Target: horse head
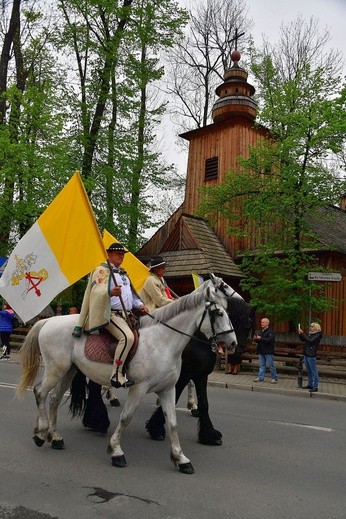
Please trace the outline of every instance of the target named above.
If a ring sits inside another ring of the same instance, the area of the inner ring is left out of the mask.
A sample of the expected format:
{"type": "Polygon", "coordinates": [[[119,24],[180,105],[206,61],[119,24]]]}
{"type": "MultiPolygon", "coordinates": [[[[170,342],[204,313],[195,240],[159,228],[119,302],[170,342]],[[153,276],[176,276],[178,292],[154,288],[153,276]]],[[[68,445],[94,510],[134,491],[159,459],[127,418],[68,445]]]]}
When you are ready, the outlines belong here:
{"type": "Polygon", "coordinates": [[[233,298],[244,301],[243,297],[230,286],[221,278],[216,276],[212,273],[210,273],[210,280],[214,286],[216,290],[217,291],[221,292],[227,300],[233,298]]]}
{"type": "Polygon", "coordinates": [[[236,351],[241,353],[245,350],[254,325],[253,312],[249,305],[245,301],[241,295],[224,281],[223,279],[216,276],[212,273],[210,273],[210,282],[214,285],[216,292],[222,293],[227,302],[227,312],[233,324],[237,338],[237,346],[236,351]]]}
{"type": "Polygon", "coordinates": [[[234,328],[223,303],[223,299],[217,292],[214,287],[209,286],[206,283],[205,288],[205,298],[206,300],[205,309],[200,322],[198,329],[201,332],[207,337],[207,339],[212,341],[213,346],[226,347],[228,351],[233,352],[237,345],[237,338],[234,328]]]}

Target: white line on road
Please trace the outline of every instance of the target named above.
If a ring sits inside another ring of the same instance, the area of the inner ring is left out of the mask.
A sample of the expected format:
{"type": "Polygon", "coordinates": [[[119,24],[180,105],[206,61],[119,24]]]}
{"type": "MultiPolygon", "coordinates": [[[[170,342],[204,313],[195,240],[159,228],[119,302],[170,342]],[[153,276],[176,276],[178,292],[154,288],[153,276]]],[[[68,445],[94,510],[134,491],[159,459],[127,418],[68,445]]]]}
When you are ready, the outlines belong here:
{"type": "Polygon", "coordinates": [[[315,426],[304,424],[295,423],[285,422],[281,422],[273,420],[270,420],[270,422],[276,423],[276,424],[288,426],[299,427],[304,428],[311,429],[324,432],[332,432],[335,430],[334,429],[327,427],[319,426],[315,426]]]}
{"type": "Polygon", "coordinates": [[[1,383],[0,381],[0,387],[15,389],[17,386],[17,384],[5,383],[1,383]]]}

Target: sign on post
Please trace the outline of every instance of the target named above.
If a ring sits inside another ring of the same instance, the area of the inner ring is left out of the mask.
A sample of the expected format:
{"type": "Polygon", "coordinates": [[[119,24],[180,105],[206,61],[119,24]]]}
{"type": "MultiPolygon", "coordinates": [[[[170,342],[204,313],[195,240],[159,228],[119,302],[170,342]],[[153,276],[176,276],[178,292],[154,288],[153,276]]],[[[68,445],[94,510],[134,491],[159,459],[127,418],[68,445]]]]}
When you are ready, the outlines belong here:
{"type": "Polygon", "coordinates": [[[317,281],[332,281],[337,282],[341,281],[342,277],[343,276],[339,273],[334,273],[314,272],[309,272],[308,275],[308,280],[317,281]]]}

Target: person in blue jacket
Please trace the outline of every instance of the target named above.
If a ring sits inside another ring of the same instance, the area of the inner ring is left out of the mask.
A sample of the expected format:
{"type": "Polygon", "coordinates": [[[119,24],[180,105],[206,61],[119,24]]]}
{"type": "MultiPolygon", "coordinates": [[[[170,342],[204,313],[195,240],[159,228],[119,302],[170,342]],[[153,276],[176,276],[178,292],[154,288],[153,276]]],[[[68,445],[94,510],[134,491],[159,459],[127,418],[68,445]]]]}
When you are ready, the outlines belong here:
{"type": "Polygon", "coordinates": [[[3,354],[0,358],[3,359],[10,359],[10,336],[13,330],[13,322],[15,314],[9,304],[5,302],[3,306],[3,310],[0,311],[0,331],[1,341],[3,349],[3,354]]]}

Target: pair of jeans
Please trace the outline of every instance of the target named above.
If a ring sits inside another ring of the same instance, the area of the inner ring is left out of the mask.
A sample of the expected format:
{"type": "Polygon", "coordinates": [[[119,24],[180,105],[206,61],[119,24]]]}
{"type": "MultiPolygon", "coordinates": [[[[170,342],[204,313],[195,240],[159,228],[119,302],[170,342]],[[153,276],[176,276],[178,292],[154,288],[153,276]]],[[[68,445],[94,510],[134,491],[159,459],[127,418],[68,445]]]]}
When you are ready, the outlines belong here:
{"type": "Polygon", "coordinates": [[[278,377],[276,369],[274,363],[274,355],[272,354],[259,354],[259,371],[258,376],[259,380],[264,380],[265,374],[266,365],[267,363],[270,370],[271,376],[272,379],[277,380],[278,377]]]}
{"type": "Polygon", "coordinates": [[[309,386],[313,389],[319,388],[318,387],[319,379],[316,361],[316,357],[304,356],[304,361],[307,372],[308,378],[308,386],[309,386]]]}

